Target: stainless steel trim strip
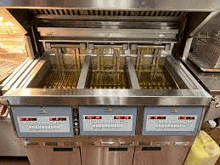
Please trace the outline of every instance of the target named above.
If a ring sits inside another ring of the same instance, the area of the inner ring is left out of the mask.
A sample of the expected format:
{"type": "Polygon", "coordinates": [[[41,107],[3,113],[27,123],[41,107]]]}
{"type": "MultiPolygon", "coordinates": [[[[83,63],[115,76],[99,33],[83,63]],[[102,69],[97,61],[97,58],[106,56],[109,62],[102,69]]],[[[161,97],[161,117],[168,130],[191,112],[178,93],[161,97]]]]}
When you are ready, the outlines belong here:
{"type": "Polygon", "coordinates": [[[43,36],[56,37],[85,37],[98,38],[96,37],[105,38],[176,38],[176,34],[178,34],[178,29],[130,29],[112,29],[92,28],[65,28],[47,27],[38,27],[38,30],[43,38],[43,36]]]}
{"type": "Polygon", "coordinates": [[[184,50],[182,58],[183,61],[186,61],[189,55],[191,46],[193,39],[193,37],[191,37],[187,39],[184,50]]]}
{"type": "Polygon", "coordinates": [[[177,42],[176,38],[129,38],[131,39],[127,38],[93,38],[83,37],[85,38],[79,37],[42,37],[38,40],[41,42],[56,42],[60,43],[60,42],[64,43],[68,42],[69,43],[85,43],[89,42],[96,43],[109,43],[107,42],[113,43],[111,42],[118,43],[139,43],[143,44],[144,43],[157,44],[161,44],[166,43],[164,44],[171,43],[175,43],[177,42]]]}
{"type": "Polygon", "coordinates": [[[31,58],[27,58],[22,64],[18,66],[10,76],[0,85],[0,88],[3,88],[6,84],[7,86],[7,84],[18,72],[19,71],[23,68],[21,67],[25,67],[24,66],[30,59],[31,58]]]}
{"type": "Polygon", "coordinates": [[[34,60],[31,64],[26,70],[19,78],[11,88],[12,90],[17,88],[23,81],[25,78],[25,77],[29,76],[28,75],[31,71],[36,65],[39,61],[39,58],[38,60],[34,60]]]}
{"type": "Polygon", "coordinates": [[[46,61],[44,60],[40,60],[37,64],[25,78],[19,86],[18,88],[27,88],[30,83],[36,75],[37,74],[38,74],[41,68],[45,65],[46,65],[46,61]]]}
{"type": "Polygon", "coordinates": [[[32,63],[33,61],[33,59],[29,58],[28,57],[27,61],[25,61],[24,65],[18,70],[19,71],[15,73],[15,74],[7,84],[2,88],[2,92],[4,93],[10,89],[13,85],[20,77],[32,63]]]}
{"type": "Polygon", "coordinates": [[[150,48],[161,49],[165,49],[165,46],[161,45],[137,45],[137,48],[150,48]]]}
{"type": "Polygon", "coordinates": [[[207,96],[203,90],[194,89],[168,90],[151,89],[151,90],[125,89],[77,89],[73,90],[67,89],[39,89],[33,88],[31,89],[20,89],[10,90],[4,95],[4,99],[8,100],[10,105],[39,105],[43,106],[57,105],[70,106],[76,107],[80,105],[127,105],[125,106],[131,105],[135,106],[140,105],[147,106],[151,105],[158,106],[168,105],[173,106],[181,105],[186,106],[195,105],[200,106],[198,105],[204,106],[208,105],[211,100],[211,96],[207,96]]]}
{"type": "Polygon", "coordinates": [[[127,74],[128,80],[133,90],[134,89],[140,89],[139,82],[138,84],[138,79],[136,74],[134,66],[131,64],[130,57],[126,57],[126,62],[127,74]]]}
{"type": "Polygon", "coordinates": [[[86,85],[86,83],[88,80],[88,76],[89,72],[91,69],[91,58],[90,56],[86,56],[84,64],[82,69],[81,72],[78,82],[77,87],[77,89],[84,89],[86,85]]]}

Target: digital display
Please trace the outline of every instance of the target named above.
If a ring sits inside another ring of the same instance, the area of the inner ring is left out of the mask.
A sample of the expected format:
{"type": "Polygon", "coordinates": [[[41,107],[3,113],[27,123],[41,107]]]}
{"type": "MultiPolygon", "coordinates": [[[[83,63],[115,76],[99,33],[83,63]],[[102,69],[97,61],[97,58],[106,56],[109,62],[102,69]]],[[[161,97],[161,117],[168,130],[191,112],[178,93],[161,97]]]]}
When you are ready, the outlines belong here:
{"type": "Polygon", "coordinates": [[[37,121],[37,118],[32,118],[26,117],[22,117],[21,116],[20,121],[37,121]]]}
{"type": "Polygon", "coordinates": [[[166,119],[166,116],[149,116],[149,119],[166,119]]]}
{"type": "Polygon", "coordinates": [[[102,116],[85,116],[85,119],[102,119],[102,116]]]}
{"type": "Polygon", "coordinates": [[[67,119],[67,118],[53,117],[52,117],[48,119],[50,120],[48,121],[66,121],[67,119]]]}

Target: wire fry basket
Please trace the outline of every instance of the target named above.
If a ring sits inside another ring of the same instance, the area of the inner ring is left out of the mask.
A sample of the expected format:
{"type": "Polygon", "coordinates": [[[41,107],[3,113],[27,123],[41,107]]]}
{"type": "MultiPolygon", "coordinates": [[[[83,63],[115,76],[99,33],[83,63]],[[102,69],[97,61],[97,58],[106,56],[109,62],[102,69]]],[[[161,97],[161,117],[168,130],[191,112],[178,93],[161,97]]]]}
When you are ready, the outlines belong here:
{"type": "Polygon", "coordinates": [[[197,38],[194,45],[193,54],[190,55],[189,58],[192,61],[199,67],[203,70],[214,69],[220,69],[220,40],[216,38],[211,38],[205,39],[197,38]]]}

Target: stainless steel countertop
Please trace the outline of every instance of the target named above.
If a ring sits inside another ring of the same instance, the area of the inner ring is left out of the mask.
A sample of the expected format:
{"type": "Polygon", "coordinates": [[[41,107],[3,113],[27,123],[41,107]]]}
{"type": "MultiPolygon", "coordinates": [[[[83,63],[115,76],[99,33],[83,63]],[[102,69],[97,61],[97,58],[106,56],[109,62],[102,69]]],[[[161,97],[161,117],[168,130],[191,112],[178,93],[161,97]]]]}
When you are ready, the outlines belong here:
{"type": "Polygon", "coordinates": [[[123,89],[76,89],[72,90],[68,89],[42,89],[30,88],[28,89],[17,89],[8,91],[4,96],[4,99],[7,99],[11,105],[43,105],[41,106],[59,105],[76,107],[79,105],[126,105],[135,106],[140,105],[144,106],[148,105],[154,105],[158,106],[171,105],[175,106],[176,105],[207,105],[211,101],[211,97],[201,90],[197,89],[165,90],[158,90],[154,89],[150,90],[123,89]]]}
{"type": "Polygon", "coordinates": [[[122,106],[126,105],[135,106],[146,106],[153,105],[157,106],[172,105],[174,106],[179,105],[190,105],[197,106],[199,105],[204,106],[208,105],[211,100],[211,97],[193,77],[187,70],[180,61],[178,61],[171,57],[166,57],[166,68],[170,71],[174,72],[171,74],[176,81],[182,79],[179,83],[184,84],[183,88],[177,89],[161,90],[163,89],[151,89],[147,90],[143,89],[93,89],[51,89],[31,88],[11,89],[3,95],[2,101],[0,97],[0,102],[6,102],[3,100],[8,100],[9,104],[13,106],[20,105],[37,105],[46,106],[55,105],[53,106],[59,105],[76,107],[80,105],[115,105],[122,106]]]}

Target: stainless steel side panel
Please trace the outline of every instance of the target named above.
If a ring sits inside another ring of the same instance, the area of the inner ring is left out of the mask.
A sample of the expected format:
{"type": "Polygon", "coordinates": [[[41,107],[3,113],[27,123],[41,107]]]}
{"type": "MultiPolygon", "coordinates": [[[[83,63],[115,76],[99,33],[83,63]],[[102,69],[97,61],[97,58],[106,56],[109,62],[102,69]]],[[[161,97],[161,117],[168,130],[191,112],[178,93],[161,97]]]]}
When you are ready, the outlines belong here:
{"type": "Polygon", "coordinates": [[[14,128],[12,122],[10,118],[0,118],[0,156],[27,156],[27,152],[25,148],[20,143],[20,139],[16,136],[14,128]]]}
{"type": "Polygon", "coordinates": [[[90,146],[84,147],[84,145],[81,149],[82,157],[82,164],[85,165],[132,165],[134,149],[134,147],[123,147],[122,149],[126,149],[128,150],[120,151],[119,151],[121,148],[118,148],[119,149],[118,151],[114,151],[117,150],[117,147],[104,147],[90,146]]]}
{"type": "Polygon", "coordinates": [[[41,164],[50,165],[52,161],[53,153],[53,149],[51,148],[47,149],[49,148],[28,148],[27,150],[28,156],[28,158],[31,164],[34,165],[39,165],[41,164]]]}
{"type": "Polygon", "coordinates": [[[31,165],[80,165],[81,163],[80,152],[79,147],[72,148],[72,151],[54,151],[54,149],[52,148],[44,148],[32,147],[28,147],[27,149],[29,161],[30,161],[31,165]]]}
{"type": "Polygon", "coordinates": [[[103,165],[103,157],[104,159],[103,147],[97,147],[91,146],[93,147],[81,147],[82,161],[82,165],[87,165],[88,163],[92,165],[103,165]]]}
{"type": "MultiPolygon", "coordinates": [[[[53,150],[48,146],[43,145],[47,142],[58,142],[59,146],[65,146],[66,143],[70,144],[79,145],[81,150],[82,164],[85,165],[133,165],[146,165],[150,164],[161,165],[167,164],[176,165],[182,164],[187,155],[187,153],[195,138],[195,136],[137,136],[131,137],[98,137],[94,136],[88,137],[77,136],[73,138],[28,138],[27,141],[37,142],[41,146],[36,146],[28,147],[28,151],[30,158],[30,162],[37,162],[38,159],[39,164],[47,164],[52,162],[53,154],[53,150]],[[161,147],[161,151],[148,151],[144,150],[144,147],[161,147]]],[[[68,159],[62,161],[64,162],[69,159],[69,153],[64,153],[67,155],[63,155],[63,159],[68,159]]],[[[77,159],[77,151],[73,156],[76,161],[77,159]]],[[[57,155],[57,159],[61,159],[59,155],[57,155]]]]}
{"type": "Polygon", "coordinates": [[[135,150],[134,160],[134,164],[133,165],[173,165],[181,165],[183,164],[186,157],[187,153],[189,150],[190,146],[162,146],[160,151],[142,151],[142,149],[141,147],[137,147],[135,150]]]}
{"type": "Polygon", "coordinates": [[[167,165],[165,164],[174,165],[182,165],[193,142],[195,137],[193,136],[189,137],[183,136],[161,136],[157,137],[153,136],[142,137],[139,141],[139,146],[135,148],[134,159],[134,165],[167,165]],[[162,149],[157,151],[153,150],[147,150],[143,147],[159,147],[162,149]]]}
{"type": "MultiPolygon", "coordinates": [[[[77,136],[73,138],[27,138],[28,141],[36,142],[40,142],[41,146],[29,146],[28,149],[29,158],[32,163],[46,164],[51,164],[55,162],[53,159],[56,156],[57,158],[63,160],[66,164],[66,161],[71,159],[67,156],[72,156],[77,163],[78,159],[78,151],[75,149],[73,153],[65,152],[58,152],[62,155],[55,155],[54,155],[52,147],[48,146],[44,146],[45,142],[58,142],[59,147],[63,146],[67,143],[78,144],[81,150],[82,164],[85,165],[132,165],[132,163],[140,165],[150,164],[161,165],[167,164],[176,165],[182,164],[187,154],[187,153],[195,138],[195,136],[145,136],[123,137],[98,137],[94,136],[88,137],[77,136]],[[142,151],[142,147],[161,147],[161,151],[142,151]],[[127,150],[123,150],[123,148],[127,148],[127,150]],[[117,147],[119,150],[117,152],[117,147]]],[[[60,162],[60,160],[55,160],[58,162],[60,162]]],[[[77,164],[80,165],[80,163],[77,164]]]]}

